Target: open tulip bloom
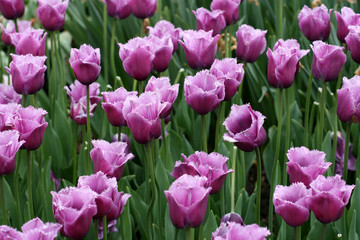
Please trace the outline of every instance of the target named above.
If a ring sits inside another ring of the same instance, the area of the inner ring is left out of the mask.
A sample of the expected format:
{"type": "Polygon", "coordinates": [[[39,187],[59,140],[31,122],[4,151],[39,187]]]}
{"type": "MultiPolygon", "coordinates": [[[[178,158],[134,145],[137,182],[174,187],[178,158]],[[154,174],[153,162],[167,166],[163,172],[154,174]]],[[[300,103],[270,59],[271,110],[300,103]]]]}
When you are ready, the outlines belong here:
{"type": "Polygon", "coordinates": [[[356,62],[359,63],[360,63],[360,50],[359,46],[360,42],[360,24],[356,26],[348,26],[349,32],[345,38],[346,43],[351,54],[352,59],[356,62]]]}
{"type": "Polygon", "coordinates": [[[37,0],[39,4],[39,7],[38,7],[36,12],[39,19],[44,28],[49,31],[55,31],[60,30],[63,28],[65,20],[65,13],[68,6],[68,4],[69,0],[37,0]]]}
{"type": "Polygon", "coordinates": [[[131,9],[129,4],[129,0],[103,0],[107,7],[107,12],[110,17],[116,17],[114,18],[124,19],[128,17],[131,13],[131,9]]]}
{"type": "Polygon", "coordinates": [[[217,10],[222,10],[224,13],[225,21],[226,19],[226,24],[229,25],[233,24],[237,22],[239,17],[239,6],[242,1],[243,0],[213,0],[210,6],[210,7],[212,11],[217,10]]]}
{"type": "Polygon", "coordinates": [[[23,239],[32,240],[38,239],[47,240],[54,240],[58,235],[62,227],[61,224],[55,223],[43,223],[41,219],[37,218],[34,218],[26,223],[20,228],[23,232],[23,239]]]}
{"type": "Polygon", "coordinates": [[[216,10],[212,11],[212,12],[204,8],[199,8],[195,11],[192,11],[195,16],[197,20],[197,30],[201,29],[205,31],[209,31],[212,30],[213,32],[213,36],[217,36],[216,35],[221,33],[221,32],[226,26],[226,22],[224,16],[224,12],[221,10],[216,10]]]}
{"type": "Polygon", "coordinates": [[[18,131],[12,130],[7,130],[9,131],[4,131],[0,132],[0,175],[9,174],[10,174],[14,171],[16,162],[16,154],[20,148],[25,142],[24,140],[19,141],[19,139],[20,135],[18,131]]]}
{"type": "Polygon", "coordinates": [[[15,91],[13,86],[4,84],[0,84],[0,104],[4,104],[13,103],[21,104],[22,100],[22,97],[15,91]]]}
{"type": "Polygon", "coordinates": [[[345,37],[348,35],[349,31],[349,26],[356,25],[354,26],[359,26],[360,24],[360,14],[356,14],[351,8],[347,7],[342,7],[341,10],[341,14],[337,11],[335,11],[335,13],[338,25],[337,26],[337,36],[339,40],[343,43],[345,43],[345,37]]]}
{"type": "MultiPolygon", "coordinates": [[[[6,45],[11,46],[12,44],[10,34],[12,34],[16,32],[16,28],[14,22],[10,20],[7,23],[5,28],[1,23],[0,25],[2,32],[2,40],[6,45]]],[[[17,22],[18,26],[18,31],[20,32],[24,32],[26,29],[31,27],[31,23],[30,21],[22,20],[17,22]]]]}
{"type": "Polygon", "coordinates": [[[225,223],[222,222],[219,227],[216,231],[212,233],[212,240],[231,240],[235,239],[248,240],[265,240],[267,236],[271,234],[269,230],[256,224],[247,225],[243,225],[235,222],[231,222],[225,223]]]}
{"type": "Polygon", "coordinates": [[[171,22],[164,20],[160,20],[162,21],[157,22],[154,27],[146,27],[149,31],[149,35],[152,35],[157,37],[161,39],[171,39],[174,47],[173,51],[176,51],[178,48],[178,42],[181,37],[182,33],[182,29],[180,28],[175,28],[174,26],[171,22]]]}
{"type": "Polygon", "coordinates": [[[45,46],[47,34],[41,29],[33,29],[31,26],[24,31],[22,32],[17,32],[10,34],[11,42],[11,43],[15,48],[15,50],[16,54],[20,55],[31,54],[35,56],[44,56],[45,54],[45,46]]]}

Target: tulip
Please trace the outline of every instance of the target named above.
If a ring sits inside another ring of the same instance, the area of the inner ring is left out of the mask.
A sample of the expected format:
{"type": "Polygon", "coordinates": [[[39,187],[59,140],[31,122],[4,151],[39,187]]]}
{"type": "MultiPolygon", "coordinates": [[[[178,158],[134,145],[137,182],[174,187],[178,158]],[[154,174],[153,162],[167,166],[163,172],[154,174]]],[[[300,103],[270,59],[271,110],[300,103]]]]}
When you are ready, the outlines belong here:
{"type": "Polygon", "coordinates": [[[197,11],[192,11],[195,16],[197,20],[197,30],[201,30],[208,31],[212,30],[213,36],[217,36],[216,35],[221,33],[222,30],[226,27],[226,23],[224,15],[224,12],[221,10],[216,10],[212,11],[212,12],[206,9],[201,7],[196,10],[197,11]]]}
{"type": "Polygon", "coordinates": [[[299,183],[294,183],[289,186],[284,186],[278,185],[276,186],[273,198],[273,203],[275,208],[275,212],[282,217],[287,224],[293,227],[297,227],[303,225],[308,219],[310,214],[310,210],[308,204],[308,199],[311,193],[302,182],[297,182],[299,183]]]}
{"type": "Polygon", "coordinates": [[[305,186],[309,186],[311,182],[317,178],[320,175],[324,174],[330,166],[332,164],[329,162],[325,162],[325,158],[326,154],[323,152],[316,150],[310,150],[305,147],[295,147],[297,148],[292,148],[288,151],[287,156],[289,160],[286,164],[287,164],[287,172],[289,175],[290,183],[302,182],[305,186]]]}
{"type": "Polygon", "coordinates": [[[11,227],[5,225],[1,225],[0,228],[0,239],[7,240],[23,240],[23,234],[15,229],[11,227]]]}
{"type": "MultiPolygon", "coordinates": [[[[129,135],[127,135],[123,133],[121,133],[120,138],[120,142],[123,142],[127,144],[125,148],[124,153],[127,154],[131,153],[131,145],[130,140],[128,136],[129,135]]],[[[111,142],[113,143],[114,142],[118,142],[119,138],[118,139],[118,134],[115,134],[113,137],[111,142]]]]}
{"type": "Polygon", "coordinates": [[[265,37],[267,30],[254,29],[254,27],[244,24],[237,29],[236,36],[238,40],[236,52],[237,57],[239,60],[251,63],[255,62],[258,58],[264,51],[266,47],[266,41],[265,37]]]}
{"type": "Polygon", "coordinates": [[[249,153],[266,142],[266,132],[263,126],[265,116],[259,112],[255,111],[251,108],[250,104],[245,105],[232,105],[230,114],[225,120],[223,124],[228,132],[229,133],[225,133],[223,139],[226,141],[234,143],[238,148],[249,153]]]}
{"type": "Polygon", "coordinates": [[[0,84],[0,104],[4,104],[13,103],[21,104],[22,100],[21,95],[17,94],[13,86],[8,85],[4,84],[0,84]]]}
{"type": "Polygon", "coordinates": [[[311,41],[320,40],[324,41],[328,39],[330,32],[330,17],[332,10],[328,11],[327,7],[323,3],[320,7],[316,7],[312,9],[305,5],[304,6],[298,15],[299,26],[303,34],[311,41]]]}
{"type": "Polygon", "coordinates": [[[206,188],[205,186],[207,181],[206,177],[195,176],[187,175],[185,174],[173,182],[168,190],[164,191],[169,204],[169,210],[170,218],[174,226],[178,228],[198,227],[204,220],[206,212],[209,194],[211,191],[211,187],[206,188]]]}
{"type": "Polygon", "coordinates": [[[31,54],[35,56],[44,56],[45,54],[45,46],[47,33],[42,34],[45,32],[41,29],[34,29],[30,27],[25,30],[25,31],[21,32],[17,32],[10,35],[12,45],[14,45],[16,54],[21,55],[31,54]]]}
{"type": "Polygon", "coordinates": [[[341,47],[327,44],[321,41],[315,41],[311,47],[313,51],[314,55],[312,65],[312,70],[314,78],[321,81],[327,81],[325,82],[336,80],[343,66],[346,61],[346,56],[343,51],[345,47],[341,47]]]}
{"type": "Polygon", "coordinates": [[[171,39],[174,47],[173,51],[176,51],[178,48],[178,42],[181,37],[182,32],[182,28],[177,28],[175,29],[174,25],[172,23],[165,20],[160,20],[162,21],[157,22],[154,27],[147,27],[150,36],[155,36],[161,39],[171,39]]]}
{"type": "Polygon", "coordinates": [[[352,191],[355,187],[355,185],[346,185],[345,181],[341,179],[340,175],[333,176],[325,178],[324,176],[320,175],[310,184],[312,194],[309,199],[309,203],[310,209],[314,212],[316,219],[325,224],[336,221],[341,217],[348,202],[350,198],[352,191]]]}
{"type": "Polygon", "coordinates": [[[93,148],[90,153],[91,158],[94,164],[94,172],[96,173],[101,171],[109,177],[111,178],[115,177],[118,182],[121,179],[125,165],[128,161],[134,158],[133,154],[127,151],[128,144],[124,142],[116,142],[110,143],[104,140],[92,140],[93,148]]]}
{"type": "Polygon", "coordinates": [[[215,76],[211,74],[209,70],[204,70],[199,72],[194,76],[187,76],[185,79],[184,86],[185,100],[198,114],[203,115],[216,109],[220,102],[224,100],[225,94],[225,88],[223,79],[218,80],[215,76]]]}
{"type": "Polygon", "coordinates": [[[126,121],[136,141],[142,144],[148,143],[153,137],[155,139],[161,136],[161,125],[160,114],[163,110],[165,106],[161,104],[160,97],[156,93],[150,92],[145,92],[138,97],[134,96],[128,97],[125,101],[123,109],[123,114],[126,121]]]}
{"type": "Polygon", "coordinates": [[[61,178],[56,178],[52,170],[50,172],[50,178],[52,182],[54,182],[56,192],[57,191],[58,191],[60,186],[61,178]]]}
{"type": "MultiPolygon", "coordinates": [[[[336,154],[335,171],[335,175],[338,174],[342,177],[344,164],[345,146],[345,140],[342,133],[339,130],[337,133],[337,141],[336,154]]],[[[355,166],[356,160],[352,152],[353,151],[353,147],[351,143],[349,145],[348,170],[353,171],[357,170],[356,169],[356,164],[355,166]]],[[[334,134],[332,132],[332,139],[334,134]]]]}
{"type": "MultiPolygon", "coordinates": [[[[69,114],[71,119],[75,121],[77,124],[82,125],[86,124],[87,113],[86,110],[86,86],[81,84],[80,82],[76,80],[75,83],[70,85],[70,87],[64,87],[70,99],[71,104],[70,105],[70,112],[69,114]]],[[[95,83],[90,84],[89,89],[90,111],[90,117],[92,117],[94,112],[96,109],[97,105],[101,100],[102,98],[98,96],[100,92],[99,88],[101,84],[95,83]]]]}
{"type": "Polygon", "coordinates": [[[221,223],[219,227],[216,231],[212,233],[212,239],[215,240],[230,240],[234,239],[249,240],[265,240],[267,236],[271,235],[270,234],[270,232],[267,228],[263,227],[260,227],[256,224],[247,225],[243,225],[233,222],[229,222],[231,223],[221,223]]]}
{"type": "Polygon", "coordinates": [[[344,122],[360,123],[360,112],[358,108],[360,101],[359,96],[360,98],[360,86],[359,82],[360,80],[360,76],[356,75],[353,78],[349,79],[345,77],[343,79],[343,85],[341,89],[337,90],[338,100],[337,110],[337,114],[340,120],[344,122]]]}
{"type": "Polygon", "coordinates": [[[95,216],[97,212],[97,208],[95,200],[97,194],[88,187],[77,188],[73,187],[69,187],[63,189],[57,193],[52,191],[51,192],[53,198],[52,203],[52,207],[55,220],[62,225],[61,232],[63,235],[72,239],[83,239],[87,234],[90,228],[91,221],[94,215],[95,216]]]}
{"type": "MultiPolygon", "coordinates": [[[[14,22],[12,21],[8,21],[6,27],[4,27],[1,23],[0,25],[2,32],[2,40],[6,45],[11,46],[12,44],[10,34],[12,34],[16,32],[16,28],[14,22]]],[[[31,27],[31,23],[30,21],[22,20],[17,22],[18,26],[18,30],[20,33],[31,27]]]]}
{"type": "Polygon", "coordinates": [[[112,204],[111,209],[107,216],[107,220],[110,222],[115,220],[118,219],[123,211],[123,209],[128,200],[131,196],[130,194],[125,194],[122,192],[117,192],[117,194],[113,196],[113,200],[112,204]]]}
{"type": "Polygon", "coordinates": [[[187,158],[184,154],[181,154],[184,162],[178,161],[176,162],[172,173],[171,174],[173,177],[178,178],[183,175],[186,174],[194,176],[203,176],[207,178],[207,182],[205,187],[212,187],[210,194],[214,194],[218,193],[223,185],[225,178],[228,173],[233,172],[233,170],[228,170],[227,164],[228,158],[220,154],[215,152],[208,154],[204,152],[200,152],[196,151],[195,153],[191,155],[187,158]]]}
{"type": "Polygon", "coordinates": [[[211,67],[212,63],[214,62],[217,48],[217,41],[221,35],[212,36],[212,31],[206,32],[203,30],[196,31],[192,30],[188,30],[183,32],[183,41],[179,41],[185,52],[187,62],[190,67],[194,69],[201,68],[207,68],[211,67]]]}
{"type": "Polygon", "coordinates": [[[120,19],[124,19],[128,17],[131,13],[131,9],[129,4],[129,0],[103,0],[107,7],[108,16],[117,18],[116,17],[120,19]]]}
{"type": "Polygon", "coordinates": [[[41,23],[46,30],[51,31],[57,31],[62,29],[64,25],[65,19],[65,13],[68,6],[68,4],[69,0],[37,0],[39,4],[39,6],[37,9],[36,13],[41,23]]]}
{"type": "Polygon", "coordinates": [[[347,7],[342,7],[341,10],[341,15],[339,12],[335,11],[335,13],[338,25],[337,28],[337,36],[340,42],[345,43],[345,38],[348,34],[349,33],[349,29],[348,27],[352,25],[360,25],[360,14],[356,14],[351,8],[347,7]]]}
{"type": "Polygon", "coordinates": [[[348,35],[345,38],[346,43],[351,54],[352,59],[353,59],[355,62],[360,63],[360,49],[358,45],[360,44],[360,25],[358,26],[350,26],[348,27],[349,31],[348,35]]]}
{"type": "Polygon", "coordinates": [[[171,39],[165,39],[163,40],[157,37],[153,36],[150,36],[145,39],[150,42],[152,51],[153,51],[154,57],[154,58],[152,62],[153,66],[153,70],[157,71],[158,72],[164,72],[168,67],[172,56],[173,50],[173,45],[171,39]]]}
{"type": "Polygon", "coordinates": [[[35,240],[39,239],[44,240],[54,240],[57,236],[62,226],[60,224],[56,223],[45,223],[45,224],[38,218],[34,218],[26,223],[21,227],[23,234],[24,239],[29,240],[35,240]]]}
{"type": "Polygon", "coordinates": [[[232,212],[231,213],[225,214],[221,219],[221,223],[227,223],[232,222],[237,223],[241,225],[245,225],[242,218],[239,214],[232,212]]]}
{"type": "Polygon", "coordinates": [[[0,132],[0,175],[7,175],[13,172],[15,168],[16,162],[16,153],[25,142],[24,140],[19,141],[19,137],[20,135],[17,131],[13,130],[10,130],[6,131],[0,132]]]}
{"type": "Polygon", "coordinates": [[[164,118],[168,117],[171,111],[173,105],[178,95],[179,88],[179,84],[171,85],[170,83],[170,79],[167,77],[161,77],[159,78],[151,77],[148,82],[148,83],[145,88],[146,93],[147,92],[154,92],[158,94],[159,95],[161,104],[165,106],[164,107],[160,114],[160,118],[164,118]]]}
{"type": "Polygon", "coordinates": [[[243,64],[237,64],[237,63],[236,59],[231,58],[227,58],[222,60],[215,59],[215,60],[210,69],[210,72],[218,79],[222,79],[224,80],[225,92],[225,96],[224,100],[227,101],[229,100],[236,94],[237,90],[241,83],[243,79],[244,73],[243,64]]]}
{"type": "Polygon", "coordinates": [[[40,108],[36,109],[30,105],[29,107],[25,108],[19,108],[18,113],[18,120],[15,124],[14,129],[20,132],[20,139],[25,141],[23,148],[30,150],[34,150],[40,147],[42,142],[44,133],[46,128],[48,124],[43,117],[48,113],[46,111],[40,108]]]}
{"type": "Polygon", "coordinates": [[[102,103],[102,107],[105,111],[107,115],[109,122],[114,126],[118,127],[123,126],[127,126],[127,124],[122,112],[124,104],[124,102],[128,96],[136,96],[137,92],[136,91],[128,92],[125,88],[121,87],[119,88],[113,92],[102,92],[102,94],[104,98],[104,102],[102,103]]]}
{"type": "Polygon", "coordinates": [[[131,11],[135,17],[143,19],[153,16],[157,8],[157,0],[129,0],[129,4],[131,8],[131,11]]]}
{"type": "Polygon", "coordinates": [[[243,0],[213,0],[210,7],[212,11],[219,9],[219,10],[223,10],[225,19],[226,20],[226,24],[229,25],[233,24],[237,22],[239,17],[239,6],[242,1],[243,0]]]}
{"type": "MultiPolygon", "coordinates": [[[[111,232],[118,232],[118,229],[116,228],[117,220],[115,220],[107,222],[107,227],[108,233],[111,232]]],[[[103,239],[104,236],[103,231],[104,231],[103,222],[104,221],[100,220],[99,223],[98,239],[103,239]]]]}
{"type": "Polygon", "coordinates": [[[10,130],[14,129],[16,123],[17,123],[19,115],[18,114],[18,110],[22,107],[18,104],[14,103],[10,103],[8,104],[0,104],[0,131],[10,130]]]}
{"type": "Polygon", "coordinates": [[[14,89],[19,94],[29,95],[30,94],[34,94],[43,88],[44,84],[44,78],[45,72],[47,68],[45,64],[47,57],[45,56],[34,56],[30,54],[24,55],[17,55],[11,54],[13,60],[10,64],[10,68],[6,68],[7,72],[11,75],[14,89]]]}
{"type": "Polygon", "coordinates": [[[10,19],[14,19],[22,17],[25,9],[24,0],[0,0],[0,11],[5,18],[10,19]]]}
{"type": "Polygon", "coordinates": [[[71,51],[69,61],[70,64],[78,81],[85,85],[89,85],[95,81],[98,77],[101,69],[100,64],[100,48],[94,49],[90,45],[82,44],[79,49],[72,48],[71,51]]]}

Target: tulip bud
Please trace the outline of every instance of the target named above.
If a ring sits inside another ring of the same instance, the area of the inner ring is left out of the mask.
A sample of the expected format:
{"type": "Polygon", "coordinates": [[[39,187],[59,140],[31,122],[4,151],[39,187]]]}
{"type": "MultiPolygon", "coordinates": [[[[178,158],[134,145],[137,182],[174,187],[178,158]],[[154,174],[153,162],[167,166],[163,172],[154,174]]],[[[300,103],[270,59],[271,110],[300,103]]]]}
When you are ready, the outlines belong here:
{"type": "Polygon", "coordinates": [[[25,9],[24,0],[0,0],[0,11],[5,18],[10,19],[14,19],[22,17],[25,9]]]}
{"type": "Polygon", "coordinates": [[[224,16],[224,14],[222,10],[216,10],[212,11],[212,12],[204,8],[198,8],[196,11],[192,11],[195,16],[197,20],[197,30],[201,30],[208,31],[212,30],[213,32],[212,31],[213,36],[217,36],[216,35],[221,33],[221,32],[226,26],[226,22],[224,16]]]}
{"type": "Polygon", "coordinates": [[[39,6],[37,9],[36,13],[41,23],[46,30],[51,31],[55,31],[60,30],[63,28],[65,20],[65,13],[68,6],[68,4],[69,0],[37,0],[39,4],[39,6]]]}
{"type": "Polygon", "coordinates": [[[216,10],[218,9],[223,11],[227,26],[233,24],[237,22],[239,17],[239,6],[242,1],[243,0],[213,0],[210,7],[212,11],[216,10]]]}
{"type": "Polygon", "coordinates": [[[359,46],[360,42],[360,25],[358,26],[350,26],[348,27],[349,31],[348,35],[345,38],[346,43],[351,54],[352,59],[353,59],[355,62],[360,63],[360,50],[359,46]]]}
{"type": "Polygon", "coordinates": [[[10,131],[4,131],[0,132],[0,175],[6,175],[10,174],[14,171],[16,163],[16,153],[25,142],[24,140],[19,141],[19,137],[20,135],[18,131],[12,130],[8,130],[10,131]]]}
{"type": "Polygon", "coordinates": [[[129,4],[131,8],[131,11],[135,17],[143,19],[153,16],[157,8],[157,0],[129,0],[129,4]]]}

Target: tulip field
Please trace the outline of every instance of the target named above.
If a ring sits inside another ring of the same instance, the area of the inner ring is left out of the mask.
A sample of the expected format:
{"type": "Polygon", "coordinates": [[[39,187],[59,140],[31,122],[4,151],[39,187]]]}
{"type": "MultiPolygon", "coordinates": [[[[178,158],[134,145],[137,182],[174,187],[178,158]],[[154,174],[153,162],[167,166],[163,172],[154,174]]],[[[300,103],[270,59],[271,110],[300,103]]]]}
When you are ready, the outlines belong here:
{"type": "Polygon", "coordinates": [[[360,3],[355,0],[308,0],[304,1],[268,0],[0,0],[0,236],[0,240],[109,239],[178,240],[261,240],[266,239],[289,240],[360,240],[360,100],[360,3]]]}

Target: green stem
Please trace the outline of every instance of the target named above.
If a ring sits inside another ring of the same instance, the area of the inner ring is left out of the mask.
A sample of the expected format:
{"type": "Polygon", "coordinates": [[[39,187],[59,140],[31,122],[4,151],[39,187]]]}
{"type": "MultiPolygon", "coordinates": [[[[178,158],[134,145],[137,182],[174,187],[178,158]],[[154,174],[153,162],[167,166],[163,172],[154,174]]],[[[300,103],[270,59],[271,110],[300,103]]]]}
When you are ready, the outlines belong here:
{"type": "Polygon", "coordinates": [[[186,229],[186,240],[193,240],[194,230],[194,229],[189,227],[187,228],[186,229]]]}
{"type": "Polygon", "coordinates": [[[325,108],[326,90],[326,85],[327,85],[325,81],[322,84],[322,89],[320,103],[320,114],[319,131],[317,143],[318,144],[317,149],[320,150],[321,150],[322,143],[323,139],[323,135],[324,117],[325,108]]]}
{"type": "Polygon", "coordinates": [[[16,33],[17,32],[19,32],[18,24],[17,19],[14,20],[15,26],[16,33]]]}
{"type": "Polygon", "coordinates": [[[18,184],[19,178],[18,179],[20,165],[21,155],[21,153],[24,151],[20,151],[17,159],[16,166],[14,174],[14,181],[15,195],[15,199],[17,204],[15,205],[18,207],[16,207],[18,222],[23,223],[23,221],[20,201],[19,192],[19,188],[18,184]]]}
{"type": "Polygon", "coordinates": [[[106,83],[107,85],[108,83],[108,77],[109,73],[108,68],[108,51],[107,34],[107,6],[108,5],[104,4],[103,17],[103,45],[104,49],[103,53],[104,65],[104,79],[106,83]]]}
{"type": "MultiPolygon", "coordinates": [[[[289,150],[290,144],[290,124],[291,126],[290,117],[290,111],[289,89],[287,89],[285,90],[285,94],[286,116],[286,132],[285,151],[284,150],[285,155],[287,154],[285,153],[289,150]]],[[[283,170],[282,168],[283,174],[283,181],[282,183],[285,187],[287,184],[287,177],[286,166],[285,162],[286,156],[285,156],[282,158],[284,159],[283,170]]]]}
{"type": "Polygon", "coordinates": [[[98,240],[99,226],[99,219],[94,219],[94,224],[95,222],[94,226],[95,230],[95,240],[98,240]]]}
{"type": "Polygon", "coordinates": [[[36,154],[36,158],[38,159],[38,167],[40,183],[40,191],[43,203],[43,207],[46,218],[50,217],[48,210],[48,203],[46,199],[45,188],[44,182],[47,181],[43,179],[43,175],[42,158],[43,154],[42,156],[40,149],[41,151],[41,146],[37,152],[41,154],[36,154]]]}
{"type": "MultiPolygon", "coordinates": [[[[236,186],[235,179],[235,172],[232,174],[231,180],[232,178],[231,185],[231,212],[234,212],[235,202],[235,184],[236,186]]],[[[232,169],[235,171],[236,165],[237,147],[233,147],[232,165],[232,169]]]]}
{"type": "Polygon", "coordinates": [[[5,203],[4,190],[4,175],[1,175],[0,178],[0,202],[2,215],[3,221],[3,225],[8,225],[8,221],[7,216],[5,203]]]}
{"type": "Polygon", "coordinates": [[[350,136],[351,126],[351,122],[348,122],[347,125],[346,133],[345,144],[344,162],[343,173],[343,178],[346,182],[347,178],[348,166],[349,148],[350,136]]]}
{"type": "Polygon", "coordinates": [[[325,240],[326,230],[326,224],[323,224],[322,231],[322,238],[320,239],[325,240]]]}
{"type": "Polygon", "coordinates": [[[301,240],[301,226],[297,226],[299,227],[294,227],[294,240],[301,240]]]}
{"type": "Polygon", "coordinates": [[[228,50],[227,52],[228,44],[228,31],[229,31],[228,27],[225,28],[224,37],[225,45],[224,54],[225,58],[227,58],[228,50]]]}
{"type": "Polygon", "coordinates": [[[90,116],[90,104],[89,89],[89,85],[86,85],[87,99],[87,134],[87,152],[86,156],[87,160],[86,166],[87,164],[87,173],[90,174],[91,172],[90,161],[90,157],[91,139],[91,133],[90,116]]]}
{"type": "MultiPolygon", "coordinates": [[[[360,176],[360,138],[358,141],[358,154],[356,162],[356,178],[359,178],[360,176]]],[[[360,131],[360,125],[359,127],[359,133],[360,131]]]]}
{"type": "Polygon", "coordinates": [[[138,86],[138,92],[140,96],[143,92],[143,81],[139,81],[138,86]]]}
{"type": "Polygon", "coordinates": [[[61,49],[59,36],[59,32],[54,32],[56,38],[55,39],[56,49],[55,54],[56,52],[56,58],[59,71],[59,79],[58,84],[56,84],[58,89],[60,89],[58,98],[60,98],[61,106],[65,106],[65,98],[63,88],[64,90],[65,84],[63,74],[64,74],[62,66],[62,56],[60,59],[61,49]]]}
{"type": "Polygon", "coordinates": [[[278,39],[282,38],[283,29],[282,25],[283,19],[283,5],[282,0],[278,0],[278,8],[279,6],[278,12],[279,10],[278,17],[278,39]]]}
{"type": "Polygon", "coordinates": [[[4,77],[4,68],[2,58],[2,51],[0,51],[0,71],[1,77],[0,82],[3,83],[4,83],[4,79],[3,81],[4,77]]]}
{"type": "Polygon", "coordinates": [[[226,28],[225,37],[225,56],[226,58],[230,58],[231,56],[231,25],[230,25],[226,28]]]}
{"type": "MultiPolygon", "coordinates": [[[[111,61],[110,61],[112,73],[114,78],[118,77],[117,76],[116,68],[115,66],[114,49],[115,45],[114,40],[115,42],[116,26],[116,20],[114,17],[112,27],[112,32],[110,46],[110,57],[111,61]]],[[[123,87],[123,82],[122,84],[121,78],[119,78],[120,86],[123,87]]]]}
{"type": "Polygon", "coordinates": [[[144,37],[145,35],[144,20],[145,19],[140,19],[140,37],[144,37]]]}
{"type": "Polygon", "coordinates": [[[73,155],[73,184],[76,185],[77,177],[77,148],[78,144],[77,135],[78,126],[77,124],[75,125],[74,138],[73,155]]]}
{"type": "Polygon", "coordinates": [[[221,125],[223,121],[223,119],[225,107],[226,102],[224,101],[222,101],[219,106],[218,108],[218,112],[216,124],[215,133],[215,152],[218,152],[219,148],[219,144],[222,136],[220,131],[221,125]]]}
{"type": "Polygon", "coordinates": [[[147,215],[148,231],[150,235],[150,239],[152,239],[152,221],[151,217],[153,208],[155,202],[156,192],[156,186],[155,181],[156,181],[154,172],[153,153],[153,144],[151,141],[148,145],[148,153],[149,169],[151,181],[151,201],[150,201],[147,213],[147,215]]]}
{"type": "Polygon", "coordinates": [[[163,18],[162,13],[162,0],[158,0],[157,7],[158,7],[157,11],[158,9],[159,19],[160,20],[164,19],[163,18]]]}
{"type": "Polygon", "coordinates": [[[309,77],[307,92],[306,100],[305,113],[305,146],[308,147],[309,147],[309,121],[310,103],[311,96],[312,82],[313,78],[312,69],[311,69],[309,77]]]}
{"type": "Polygon", "coordinates": [[[257,179],[256,196],[256,209],[257,207],[256,214],[256,221],[259,226],[260,226],[260,220],[261,202],[261,160],[261,154],[259,148],[256,148],[257,162],[257,179]]]}
{"type": "Polygon", "coordinates": [[[207,143],[206,128],[206,115],[201,115],[202,125],[202,139],[203,147],[203,151],[207,153],[207,143]]]}
{"type": "Polygon", "coordinates": [[[52,75],[51,80],[51,92],[50,96],[51,100],[51,110],[53,123],[55,123],[55,116],[54,118],[55,112],[55,108],[56,90],[56,80],[55,67],[56,69],[55,60],[55,56],[56,48],[54,31],[50,34],[51,36],[51,65],[52,63],[51,69],[51,73],[52,75]]]}
{"type": "Polygon", "coordinates": [[[161,119],[161,123],[162,137],[162,142],[164,146],[165,152],[165,158],[163,160],[165,168],[167,169],[168,161],[167,162],[168,157],[167,140],[165,134],[165,125],[166,127],[164,119],[161,119]]]}
{"type": "Polygon", "coordinates": [[[28,149],[27,151],[27,176],[28,180],[27,184],[28,188],[28,197],[30,212],[30,219],[33,219],[34,217],[33,201],[32,192],[32,163],[30,155],[31,152],[28,149]]]}
{"type": "Polygon", "coordinates": [[[103,218],[103,240],[107,240],[107,235],[108,233],[107,226],[108,228],[107,223],[107,218],[105,215],[103,218]]]}
{"type": "MultiPolygon", "coordinates": [[[[241,174],[240,178],[241,180],[240,189],[245,189],[246,185],[246,174],[245,159],[245,155],[243,151],[240,151],[240,162],[241,174]]],[[[239,175],[240,174],[236,175],[239,176],[239,175]]]]}
{"type": "Polygon", "coordinates": [[[118,142],[122,141],[121,140],[121,126],[119,126],[118,129],[118,142]]]}

